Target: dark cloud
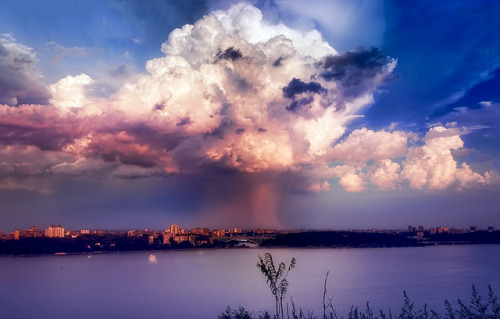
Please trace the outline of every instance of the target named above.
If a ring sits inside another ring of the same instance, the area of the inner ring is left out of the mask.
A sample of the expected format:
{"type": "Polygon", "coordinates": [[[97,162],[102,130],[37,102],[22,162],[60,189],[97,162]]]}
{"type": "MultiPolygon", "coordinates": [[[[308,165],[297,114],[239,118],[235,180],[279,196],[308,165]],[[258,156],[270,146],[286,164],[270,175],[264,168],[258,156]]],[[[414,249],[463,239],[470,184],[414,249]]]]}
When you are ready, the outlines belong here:
{"type": "Polygon", "coordinates": [[[242,75],[235,71],[229,68],[226,68],[226,72],[227,76],[230,81],[230,82],[238,91],[243,92],[251,89],[252,87],[248,80],[243,77],[242,75]]]}
{"type": "Polygon", "coordinates": [[[0,109],[0,144],[11,145],[30,145],[35,146],[43,150],[60,150],[75,139],[82,135],[82,127],[89,123],[83,123],[70,114],[62,116],[53,108],[45,106],[35,106],[5,107],[5,106],[0,109]]]}
{"type": "Polygon", "coordinates": [[[305,93],[307,92],[312,93],[318,93],[318,94],[327,92],[327,90],[321,86],[318,82],[313,82],[305,83],[299,79],[293,78],[289,83],[289,84],[282,89],[284,97],[294,99],[295,95],[305,93]]]}
{"type": "Polygon", "coordinates": [[[384,73],[384,69],[392,60],[390,57],[386,56],[376,48],[373,47],[369,49],[359,49],[347,52],[340,55],[326,57],[323,65],[324,69],[320,74],[322,78],[328,81],[334,81],[340,83],[343,88],[343,96],[350,97],[358,96],[364,92],[373,88],[373,79],[378,75],[384,73]]]}
{"type": "Polygon", "coordinates": [[[153,108],[155,110],[163,110],[165,108],[166,104],[166,102],[165,101],[161,101],[161,102],[155,104],[153,108]]]}
{"type": "Polygon", "coordinates": [[[131,153],[133,154],[117,154],[118,157],[121,163],[127,165],[132,165],[141,167],[145,168],[149,168],[157,166],[157,161],[153,158],[149,158],[145,157],[141,154],[131,153]]]}
{"type": "Polygon", "coordinates": [[[176,126],[180,127],[186,125],[190,124],[191,123],[191,119],[189,117],[185,117],[181,119],[176,123],[176,126]]]}
{"type": "Polygon", "coordinates": [[[222,52],[223,51],[219,51],[217,54],[216,61],[225,60],[229,60],[234,61],[243,58],[243,56],[240,50],[233,47],[230,47],[228,48],[222,52]]]}
{"type": "Polygon", "coordinates": [[[41,75],[36,65],[36,60],[34,52],[29,48],[19,44],[10,36],[0,36],[0,104],[6,104],[11,106],[25,104],[46,104],[50,97],[46,87],[40,80],[41,75]]]}
{"type": "Polygon", "coordinates": [[[292,103],[287,106],[286,105],[286,110],[293,112],[300,110],[303,106],[306,106],[313,102],[313,97],[306,97],[298,100],[294,100],[292,103]]]}
{"type": "Polygon", "coordinates": [[[219,126],[215,128],[215,129],[208,133],[204,134],[207,137],[216,137],[222,139],[224,139],[226,132],[230,129],[234,127],[232,121],[228,117],[224,117],[221,121],[219,126]]]}
{"type": "Polygon", "coordinates": [[[273,65],[274,67],[278,67],[282,65],[282,63],[283,57],[282,57],[278,58],[278,59],[274,61],[273,65]]]}
{"type": "Polygon", "coordinates": [[[293,78],[287,86],[283,87],[282,91],[284,97],[292,99],[292,103],[286,106],[286,110],[293,112],[300,110],[304,106],[308,105],[313,102],[314,98],[311,96],[304,97],[296,100],[294,96],[305,93],[318,94],[323,94],[327,93],[327,90],[321,86],[321,84],[317,82],[313,82],[305,83],[299,79],[293,78]]]}

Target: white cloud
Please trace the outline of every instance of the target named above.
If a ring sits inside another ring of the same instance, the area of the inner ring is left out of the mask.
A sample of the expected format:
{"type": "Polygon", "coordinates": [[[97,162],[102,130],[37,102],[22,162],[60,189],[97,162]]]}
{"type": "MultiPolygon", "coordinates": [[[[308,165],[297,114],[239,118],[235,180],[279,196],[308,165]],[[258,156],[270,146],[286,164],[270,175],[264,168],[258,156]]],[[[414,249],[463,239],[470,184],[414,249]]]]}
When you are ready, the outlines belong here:
{"type": "Polygon", "coordinates": [[[364,182],[362,178],[356,174],[354,173],[349,173],[344,175],[340,178],[339,183],[343,188],[345,191],[352,192],[359,192],[363,190],[364,190],[364,182]]]}
{"type": "Polygon", "coordinates": [[[376,169],[370,177],[370,182],[375,185],[382,189],[395,189],[399,178],[400,166],[397,162],[393,162],[389,159],[384,159],[379,162],[376,169]]]}
{"type": "Polygon", "coordinates": [[[411,152],[403,164],[403,169],[401,175],[402,178],[409,181],[410,187],[418,189],[428,188],[433,189],[444,189],[457,182],[462,186],[474,184],[484,184],[485,180],[481,175],[472,171],[466,163],[462,164],[461,168],[457,168],[457,163],[452,154],[451,150],[457,150],[463,147],[463,142],[460,136],[464,132],[454,127],[448,128],[441,126],[437,126],[431,128],[423,139],[425,143],[423,146],[415,147],[411,152]]]}
{"type": "Polygon", "coordinates": [[[334,146],[330,153],[330,160],[357,161],[367,161],[371,159],[377,160],[404,157],[407,151],[408,133],[398,131],[392,132],[380,131],[376,132],[365,128],[355,130],[342,142],[334,146]]]}
{"type": "Polygon", "coordinates": [[[49,86],[49,89],[52,95],[51,104],[57,107],[62,108],[83,107],[91,102],[87,96],[86,91],[86,87],[95,82],[91,77],[85,74],[81,74],[76,76],[67,76],[56,83],[49,86]]]}

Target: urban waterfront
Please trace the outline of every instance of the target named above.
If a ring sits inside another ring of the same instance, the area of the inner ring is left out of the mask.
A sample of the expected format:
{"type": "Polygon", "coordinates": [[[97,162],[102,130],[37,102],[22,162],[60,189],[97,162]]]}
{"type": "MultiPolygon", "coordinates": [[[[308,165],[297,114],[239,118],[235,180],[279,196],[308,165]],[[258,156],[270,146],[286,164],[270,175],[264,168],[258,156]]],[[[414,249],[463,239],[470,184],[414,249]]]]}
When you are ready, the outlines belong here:
{"type": "Polygon", "coordinates": [[[368,300],[374,309],[399,310],[403,302],[404,289],[419,308],[426,302],[431,309],[444,310],[443,300],[448,299],[454,304],[458,298],[469,301],[472,284],[486,297],[489,283],[498,294],[500,279],[497,275],[500,264],[500,245],[449,245],[427,247],[360,249],[329,249],[325,248],[307,249],[233,249],[187,250],[80,255],[26,257],[0,257],[2,291],[0,289],[0,303],[3,314],[10,318],[47,317],[56,318],[85,318],[89,317],[134,318],[148,317],[171,318],[215,318],[228,306],[235,308],[242,306],[251,311],[273,311],[273,298],[267,287],[265,279],[257,268],[258,256],[270,250],[276,262],[289,262],[292,257],[296,258],[297,264],[288,277],[290,284],[287,302],[291,296],[298,307],[320,314],[325,275],[329,270],[328,292],[337,311],[344,314],[352,304],[363,308],[368,300]]]}

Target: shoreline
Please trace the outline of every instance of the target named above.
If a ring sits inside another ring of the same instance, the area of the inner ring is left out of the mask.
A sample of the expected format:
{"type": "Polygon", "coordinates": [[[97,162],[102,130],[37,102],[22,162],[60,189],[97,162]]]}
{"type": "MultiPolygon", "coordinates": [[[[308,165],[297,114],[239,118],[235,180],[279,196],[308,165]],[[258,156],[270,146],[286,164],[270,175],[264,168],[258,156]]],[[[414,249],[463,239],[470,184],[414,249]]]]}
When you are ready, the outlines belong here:
{"type": "Polygon", "coordinates": [[[44,257],[49,256],[54,257],[88,255],[86,256],[109,254],[128,254],[149,252],[151,253],[155,252],[190,251],[228,250],[248,250],[267,249],[271,250],[276,249],[297,249],[304,250],[327,249],[337,250],[352,249],[372,249],[395,248],[423,248],[441,246],[462,246],[485,245],[500,245],[500,243],[492,242],[448,242],[444,243],[432,243],[421,245],[397,246],[327,246],[269,246],[247,247],[204,247],[182,248],[139,250],[127,250],[105,251],[81,252],[63,252],[34,254],[0,254],[0,258],[19,257],[44,257]]]}

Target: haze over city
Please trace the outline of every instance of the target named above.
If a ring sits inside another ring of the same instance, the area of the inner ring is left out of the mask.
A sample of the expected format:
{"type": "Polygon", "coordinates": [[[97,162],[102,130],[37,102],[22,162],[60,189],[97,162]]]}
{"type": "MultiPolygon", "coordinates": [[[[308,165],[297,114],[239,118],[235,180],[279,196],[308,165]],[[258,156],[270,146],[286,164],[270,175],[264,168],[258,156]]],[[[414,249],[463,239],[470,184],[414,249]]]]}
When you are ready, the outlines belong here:
{"type": "Polygon", "coordinates": [[[70,229],[163,228],[171,224],[217,228],[404,228],[410,225],[457,227],[500,227],[500,132],[497,125],[500,119],[500,4],[494,1],[412,1],[405,4],[385,1],[70,1],[5,1],[0,3],[0,232],[59,223],[70,229]]]}

